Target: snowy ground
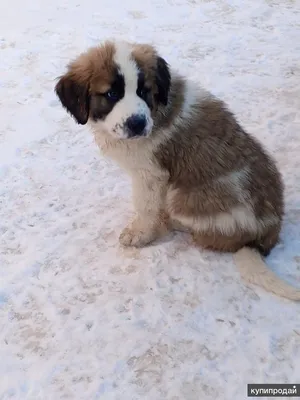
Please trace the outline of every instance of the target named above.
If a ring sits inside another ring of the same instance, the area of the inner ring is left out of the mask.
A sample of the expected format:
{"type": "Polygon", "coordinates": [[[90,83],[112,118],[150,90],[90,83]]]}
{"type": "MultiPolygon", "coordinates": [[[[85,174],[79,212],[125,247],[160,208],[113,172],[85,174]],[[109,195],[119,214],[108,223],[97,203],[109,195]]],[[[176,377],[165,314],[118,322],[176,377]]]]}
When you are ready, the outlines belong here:
{"type": "Polygon", "coordinates": [[[182,234],[170,236],[156,245],[142,250],[122,250],[118,243],[118,235],[131,213],[129,180],[118,167],[103,159],[86,128],[78,127],[62,109],[53,92],[56,77],[62,73],[67,62],[88,46],[108,37],[117,37],[155,43],[168,61],[228,102],[244,126],[261,140],[276,157],[285,179],[287,211],[281,243],[268,260],[269,266],[293,284],[300,285],[300,0],[206,0],[130,0],[38,1],[2,0],[0,6],[0,103],[1,107],[0,152],[0,399],[58,399],[241,400],[246,399],[246,384],[250,382],[300,382],[300,305],[278,298],[257,288],[244,288],[230,255],[219,255],[194,248],[189,237],[182,234]]]}

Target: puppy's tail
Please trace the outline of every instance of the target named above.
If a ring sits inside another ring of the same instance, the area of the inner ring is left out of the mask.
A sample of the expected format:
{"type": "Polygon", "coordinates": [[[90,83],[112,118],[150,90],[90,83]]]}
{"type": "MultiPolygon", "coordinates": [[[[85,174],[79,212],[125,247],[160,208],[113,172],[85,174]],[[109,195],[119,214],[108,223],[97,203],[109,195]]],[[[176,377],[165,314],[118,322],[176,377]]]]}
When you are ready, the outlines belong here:
{"type": "Polygon", "coordinates": [[[268,268],[259,252],[257,250],[247,247],[243,247],[234,254],[234,258],[242,278],[249,283],[257,285],[279,296],[296,301],[300,301],[300,290],[290,285],[282,280],[273,272],[268,268]]]}

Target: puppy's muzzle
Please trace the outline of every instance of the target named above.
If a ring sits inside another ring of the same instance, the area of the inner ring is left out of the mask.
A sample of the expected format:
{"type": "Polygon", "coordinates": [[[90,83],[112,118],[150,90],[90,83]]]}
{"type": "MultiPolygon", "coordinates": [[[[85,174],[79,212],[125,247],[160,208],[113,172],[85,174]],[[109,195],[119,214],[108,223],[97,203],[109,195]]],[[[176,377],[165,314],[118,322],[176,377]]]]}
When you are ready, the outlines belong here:
{"type": "Polygon", "coordinates": [[[125,125],[128,136],[128,138],[144,136],[146,135],[146,129],[147,121],[145,116],[143,115],[135,114],[137,115],[133,115],[126,120],[125,125]]]}

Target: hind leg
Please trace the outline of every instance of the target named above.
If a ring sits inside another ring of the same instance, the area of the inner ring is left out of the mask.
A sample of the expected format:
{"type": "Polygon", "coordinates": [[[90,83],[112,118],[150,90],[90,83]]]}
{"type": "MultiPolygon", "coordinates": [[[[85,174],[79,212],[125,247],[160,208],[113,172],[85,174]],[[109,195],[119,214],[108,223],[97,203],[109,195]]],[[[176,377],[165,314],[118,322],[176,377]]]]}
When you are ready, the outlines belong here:
{"type": "Polygon", "coordinates": [[[195,243],[206,249],[215,250],[213,251],[229,252],[233,253],[245,246],[257,249],[264,257],[268,256],[279,240],[280,229],[280,225],[276,225],[271,228],[261,236],[257,237],[257,235],[252,234],[245,232],[237,232],[231,235],[226,235],[219,232],[199,233],[193,233],[193,236],[195,243]]]}
{"type": "Polygon", "coordinates": [[[212,232],[210,233],[193,233],[193,238],[196,244],[206,249],[211,250],[222,252],[228,252],[233,253],[237,251],[246,245],[252,240],[253,240],[253,236],[247,233],[241,234],[242,233],[237,233],[230,235],[226,235],[219,232],[212,232]]]}
{"type": "Polygon", "coordinates": [[[280,224],[270,227],[268,231],[269,232],[264,233],[261,237],[255,240],[248,243],[248,247],[256,248],[264,257],[267,257],[270,253],[273,248],[278,244],[281,227],[281,225],[280,224]]]}

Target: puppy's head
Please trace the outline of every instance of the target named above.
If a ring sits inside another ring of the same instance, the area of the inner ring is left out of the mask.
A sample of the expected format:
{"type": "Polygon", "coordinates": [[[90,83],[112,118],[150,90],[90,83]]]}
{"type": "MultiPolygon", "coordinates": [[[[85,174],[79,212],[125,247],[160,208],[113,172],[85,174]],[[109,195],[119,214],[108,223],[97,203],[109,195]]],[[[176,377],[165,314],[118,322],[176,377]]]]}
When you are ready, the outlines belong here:
{"type": "Polygon", "coordinates": [[[106,42],[101,46],[93,48],[82,54],[68,66],[68,70],[65,75],[60,78],[55,88],[56,93],[63,105],[79,124],[86,124],[89,120],[115,137],[124,139],[147,136],[151,133],[156,112],[159,105],[167,106],[171,79],[169,69],[165,60],[158,55],[152,46],[139,44],[106,42]]]}

